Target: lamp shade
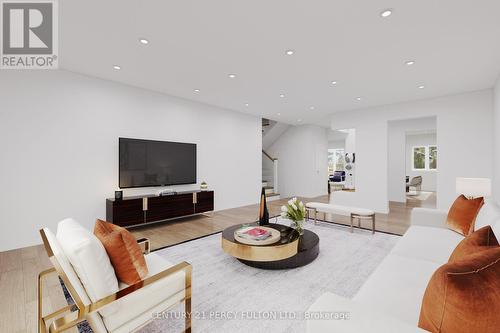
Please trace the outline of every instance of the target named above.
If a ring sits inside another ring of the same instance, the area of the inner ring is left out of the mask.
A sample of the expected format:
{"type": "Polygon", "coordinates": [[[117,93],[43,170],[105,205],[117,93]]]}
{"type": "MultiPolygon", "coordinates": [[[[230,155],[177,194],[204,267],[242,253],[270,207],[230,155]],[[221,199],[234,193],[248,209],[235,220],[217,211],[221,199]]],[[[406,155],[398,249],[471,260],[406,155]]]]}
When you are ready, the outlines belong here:
{"type": "Polygon", "coordinates": [[[456,180],[456,190],[457,194],[462,194],[467,197],[486,197],[491,195],[491,180],[487,178],[467,178],[458,177],[456,180]]]}

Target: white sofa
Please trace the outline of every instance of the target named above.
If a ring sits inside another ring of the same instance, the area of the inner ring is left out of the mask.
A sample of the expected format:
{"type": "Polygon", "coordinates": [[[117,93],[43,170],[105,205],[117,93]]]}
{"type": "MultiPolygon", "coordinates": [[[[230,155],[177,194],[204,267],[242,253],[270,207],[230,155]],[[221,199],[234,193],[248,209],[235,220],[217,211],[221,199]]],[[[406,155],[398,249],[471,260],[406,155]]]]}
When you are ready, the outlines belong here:
{"type": "MultiPolygon", "coordinates": [[[[447,212],[432,209],[416,208],[412,212],[412,225],[352,299],[348,299],[331,293],[326,293],[321,296],[309,307],[308,314],[310,318],[307,322],[307,329],[308,333],[323,332],[399,332],[426,332],[418,327],[418,323],[422,299],[429,280],[436,269],[447,262],[456,245],[465,237],[446,228],[446,222],[447,212]],[[317,319],[320,314],[333,312],[348,313],[348,319],[317,319]]],[[[487,225],[491,225],[496,236],[500,241],[500,207],[489,200],[481,209],[476,220],[476,230],[487,225]]]]}

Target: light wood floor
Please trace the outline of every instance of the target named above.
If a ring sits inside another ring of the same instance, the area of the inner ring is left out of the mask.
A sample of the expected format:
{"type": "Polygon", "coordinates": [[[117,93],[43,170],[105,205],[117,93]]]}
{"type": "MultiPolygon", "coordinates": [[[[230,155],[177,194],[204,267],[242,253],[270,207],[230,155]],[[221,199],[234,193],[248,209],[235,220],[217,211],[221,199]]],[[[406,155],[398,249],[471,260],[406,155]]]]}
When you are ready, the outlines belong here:
{"type": "MultiPolygon", "coordinates": [[[[37,277],[39,272],[51,267],[43,247],[39,245],[0,253],[0,332],[36,332],[37,304],[37,277]]],[[[231,225],[256,221],[258,214],[258,204],[216,212],[211,217],[199,216],[182,219],[168,223],[161,223],[137,228],[130,230],[137,238],[146,237],[151,239],[152,250],[218,232],[231,225]]],[[[434,193],[426,201],[410,200],[405,203],[390,202],[390,214],[376,214],[377,230],[398,234],[402,234],[408,229],[410,222],[410,215],[412,207],[436,207],[436,197],[434,193]]],[[[43,313],[48,313],[66,305],[66,301],[63,295],[57,277],[53,274],[44,283],[46,293],[44,299],[45,308],[43,313]]],[[[288,200],[284,199],[267,203],[271,217],[280,214],[280,206],[288,200]]],[[[327,215],[325,220],[349,224],[348,217],[327,215]]],[[[299,198],[305,202],[312,201],[329,202],[331,198],[327,195],[315,198],[299,198]]]]}
{"type": "MultiPolygon", "coordinates": [[[[213,233],[219,232],[232,225],[253,222],[258,220],[259,205],[252,205],[215,212],[210,217],[204,216],[199,216],[182,219],[169,223],[160,223],[131,229],[131,232],[138,238],[149,238],[151,242],[151,247],[153,250],[203,236],[213,233]]],[[[410,216],[412,208],[417,207],[421,207],[436,208],[436,196],[434,192],[427,200],[423,201],[413,199],[409,199],[406,203],[392,202],[389,203],[390,214],[376,214],[376,230],[386,232],[402,235],[406,232],[410,224],[410,216]]],[[[328,214],[325,216],[319,213],[319,218],[328,221],[348,225],[350,222],[348,217],[328,214]]],[[[279,200],[268,202],[268,209],[271,216],[276,216],[280,214],[280,208],[288,199],[279,200]]],[[[314,198],[298,198],[305,203],[312,201],[329,203],[332,196],[326,195],[314,198]]],[[[362,225],[362,227],[371,228],[371,225],[362,225]]]]}

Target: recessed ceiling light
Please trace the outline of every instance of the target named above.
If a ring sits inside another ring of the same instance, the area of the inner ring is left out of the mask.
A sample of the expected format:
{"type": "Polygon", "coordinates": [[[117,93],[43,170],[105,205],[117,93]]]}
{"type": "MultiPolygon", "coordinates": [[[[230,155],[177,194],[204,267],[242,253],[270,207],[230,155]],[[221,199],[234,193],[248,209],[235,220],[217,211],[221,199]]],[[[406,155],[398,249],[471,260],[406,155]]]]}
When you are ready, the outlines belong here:
{"type": "Polygon", "coordinates": [[[335,81],[332,81],[331,84],[333,85],[335,85],[339,82],[335,81]]]}
{"type": "Polygon", "coordinates": [[[115,65],[114,64],[113,69],[118,70],[122,69],[121,68],[121,66],[115,65]]]}
{"type": "Polygon", "coordinates": [[[228,77],[231,78],[235,78],[236,76],[236,74],[228,74],[228,77]]]}
{"type": "Polygon", "coordinates": [[[280,94],[279,96],[280,98],[284,98],[286,96],[284,94],[280,94]]]}
{"type": "Polygon", "coordinates": [[[149,43],[149,40],[148,40],[144,38],[140,38],[139,41],[141,44],[146,45],[149,43]]]}
{"type": "Polygon", "coordinates": [[[424,85],[421,85],[417,88],[422,89],[426,88],[425,87],[424,85]]]}
{"type": "Polygon", "coordinates": [[[278,116],[281,116],[281,113],[277,113],[278,116]]]}
{"type": "Polygon", "coordinates": [[[357,97],[356,100],[361,101],[363,99],[361,97],[357,97]]]}
{"type": "Polygon", "coordinates": [[[198,92],[196,93],[200,92],[200,89],[194,89],[194,92],[198,92]]]}
{"type": "Polygon", "coordinates": [[[314,110],[316,108],[314,106],[310,106],[310,110],[314,110]]]}
{"type": "Polygon", "coordinates": [[[248,107],[249,105],[249,103],[245,103],[245,106],[248,107]]]}
{"type": "Polygon", "coordinates": [[[295,51],[290,49],[291,50],[287,50],[286,53],[285,51],[286,55],[293,55],[295,51]]]}
{"type": "Polygon", "coordinates": [[[380,16],[384,18],[389,17],[392,13],[393,12],[392,9],[387,9],[383,11],[380,14],[380,16]]]}
{"type": "Polygon", "coordinates": [[[299,122],[300,122],[303,120],[301,119],[296,120],[299,122]]]}
{"type": "Polygon", "coordinates": [[[415,63],[415,61],[411,60],[409,62],[408,60],[405,64],[409,66],[416,64],[415,63]]]}

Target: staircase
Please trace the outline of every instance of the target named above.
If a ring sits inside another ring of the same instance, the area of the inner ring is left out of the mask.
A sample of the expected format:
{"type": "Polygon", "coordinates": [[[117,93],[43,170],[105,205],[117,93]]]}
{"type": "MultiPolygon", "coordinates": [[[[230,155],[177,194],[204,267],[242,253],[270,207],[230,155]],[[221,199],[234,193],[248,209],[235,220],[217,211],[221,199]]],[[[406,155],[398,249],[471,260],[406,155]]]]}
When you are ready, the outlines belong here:
{"type": "Polygon", "coordinates": [[[263,118],[262,123],[262,186],[265,190],[267,201],[271,201],[280,199],[280,196],[278,192],[278,159],[270,156],[266,151],[286,130],[290,126],[275,121],[263,118]]]}
{"type": "Polygon", "coordinates": [[[277,169],[278,165],[278,160],[272,157],[264,151],[262,151],[262,186],[265,190],[266,195],[266,199],[269,201],[276,200],[280,199],[279,193],[277,193],[278,179],[277,169]]]}
{"type": "Polygon", "coordinates": [[[272,201],[280,199],[280,195],[279,193],[275,193],[274,188],[273,186],[269,186],[268,182],[264,180],[262,182],[262,186],[265,190],[266,198],[267,201],[272,201]]]}

